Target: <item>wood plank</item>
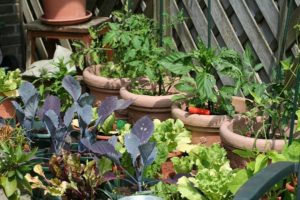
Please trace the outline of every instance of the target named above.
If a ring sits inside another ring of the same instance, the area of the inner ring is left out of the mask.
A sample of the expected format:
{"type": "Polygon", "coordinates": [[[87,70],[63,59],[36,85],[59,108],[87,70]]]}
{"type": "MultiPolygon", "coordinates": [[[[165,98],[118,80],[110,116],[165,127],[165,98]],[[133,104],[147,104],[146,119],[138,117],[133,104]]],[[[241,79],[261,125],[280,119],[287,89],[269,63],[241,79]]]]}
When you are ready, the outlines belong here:
{"type": "Polygon", "coordinates": [[[38,18],[44,14],[43,9],[39,1],[35,0],[30,0],[33,10],[37,18],[38,18]]]}
{"type": "Polygon", "coordinates": [[[111,13],[117,1],[118,0],[100,0],[102,1],[97,1],[97,5],[99,10],[99,16],[108,17],[111,13]]]}
{"type": "Polygon", "coordinates": [[[287,37],[286,46],[286,48],[289,48],[292,44],[296,42],[296,39],[299,35],[300,31],[295,29],[294,26],[298,24],[300,24],[300,7],[297,7],[294,11],[292,15],[289,29],[287,37]]]}
{"type": "MultiPolygon", "coordinates": [[[[188,12],[198,34],[202,41],[206,44],[208,43],[207,21],[205,16],[198,2],[199,1],[190,0],[186,0],[188,1],[183,1],[184,6],[185,4],[186,9],[188,12]]],[[[212,32],[211,37],[212,47],[216,48],[220,48],[219,47],[218,43],[215,37],[212,32]]]]}
{"type": "Polygon", "coordinates": [[[275,37],[278,35],[278,28],[279,12],[278,8],[276,6],[274,1],[272,0],[256,0],[256,3],[260,9],[268,25],[272,32],[275,37]]]}
{"type": "MultiPolygon", "coordinates": [[[[42,59],[46,59],[48,58],[48,54],[44,45],[42,41],[42,39],[38,38],[36,41],[36,46],[42,59]]],[[[23,5],[23,11],[26,22],[30,22],[34,21],[34,18],[30,10],[30,8],[27,1],[24,1],[22,5],[23,5]]],[[[31,62],[30,58],[31,54],[31,46],[32,45],[28,44],[26,46],[26,69],[30,66],[31,62]]]]}
{"type": "MultiPolygon", "coordinates": [[[[187,52],[192,50],[196,48],[196,45],[190,33],[186,24],[187,23],[183,23],[181,24],[177,24],[175,27],[175,28],[184,48],[187,52]]],[[[179,9],[177,5],[176,0],[171,0],[170,6],[171,16],[175,16],[179,11],[179,9]]]]}
{"type": "MultiPolygon", "coordinates": [[[[212,11],[212,17],[227,47],[231,48],[241,53],[245,52],[244,51],[244,49],[237,36],[236,35],[234,30],[220,2],[221,1],[212,1],[211,4],[212,2],[211,9],[212,7],[211,13],[212,11]]],[[[207,0],[205,0],[207,6],[207,0]]]]}
{"type": "Polygon", "coordinates": [[[269,77],[271,77],[272,73],[272,67],[275,63],[275,59],[272,51],[268,45],[264,37],[252,16],[248,8],[247,7],[245,0],[230,0],[230,2],[244,29],[248,37],[251,42],[254,49],[260,60],[264,66],[264,68],[269,77]]]}

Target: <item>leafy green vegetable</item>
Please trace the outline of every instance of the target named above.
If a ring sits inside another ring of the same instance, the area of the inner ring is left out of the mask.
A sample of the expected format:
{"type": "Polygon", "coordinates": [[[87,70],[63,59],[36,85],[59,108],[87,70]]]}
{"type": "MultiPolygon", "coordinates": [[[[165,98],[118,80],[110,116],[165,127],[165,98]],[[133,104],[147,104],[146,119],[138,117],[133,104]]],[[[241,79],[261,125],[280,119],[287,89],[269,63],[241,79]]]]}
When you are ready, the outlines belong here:
{"type": "Polygon", "coordinates": [[[191,150],[186,157],[178,158],[173,158],[172,161],[174,165],[175,171],[178,173],[190,173],[194,169],[196,174],[192,173],[192,177],[183,177],[178,180],[178,189],[182,197],[184,197],[190,200],[197,199],[210,199],[214,200],[227,199],[232,199],[232,193],[229,189],[230,184],[235,176],[235,172],[230,168],[228,160],[226,156],[226,151],[217,144],[215,144],[210,147],[198,146],[191,150]]]}
{"type": "Polygon", "coordinates": [[[154,193],[155,195],[160,197],[165,200],[180,200],[181,198],[176,185],[174,184],[169,184],[162,182],[160,182],[150,188],[154,193]]]}
{"type": "Polygon", "coordinates": [[[18,69],[17,69],[14,71],[10,71],[6,73],[4,68],[0,68],[0,93],[7,93],[6,96],[9,96],[9,94],[8,92],[15,90],[17,90],[21,84],[22,79],[21,78],[21,71],[18,69]]]}

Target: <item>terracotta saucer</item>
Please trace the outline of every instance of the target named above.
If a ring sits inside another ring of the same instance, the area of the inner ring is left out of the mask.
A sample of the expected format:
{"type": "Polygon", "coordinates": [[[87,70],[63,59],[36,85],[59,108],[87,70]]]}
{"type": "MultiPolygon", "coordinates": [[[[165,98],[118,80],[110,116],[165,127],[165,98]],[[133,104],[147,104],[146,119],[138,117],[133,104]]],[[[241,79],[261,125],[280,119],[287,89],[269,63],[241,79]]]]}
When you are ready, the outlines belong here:
{"type": "Polygon", "coordinates": [[[92,16],[92,14],[91,12],[87,10],[86,13],[86,15],[82,17],[70,19],[48,19],[44,17],[44,15],[41,16],[40,19],[43,23],[50,25],[70,25],[79,24],[89,20],[92,16]]]}

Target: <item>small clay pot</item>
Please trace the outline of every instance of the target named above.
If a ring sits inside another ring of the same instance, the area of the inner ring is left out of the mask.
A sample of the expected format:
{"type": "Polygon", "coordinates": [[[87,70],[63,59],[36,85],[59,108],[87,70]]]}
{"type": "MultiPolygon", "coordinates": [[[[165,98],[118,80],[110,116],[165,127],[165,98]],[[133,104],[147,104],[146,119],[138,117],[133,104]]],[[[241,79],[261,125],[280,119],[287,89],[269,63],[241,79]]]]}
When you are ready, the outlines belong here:
{"type": "Polygon", "coordinates": [[[6,119],[11,119],[15,118],[16,112],[15,108],[14,107],[11,102],[11,100],[7,99],[3,101],[0,105],[0,117],[6,119]]]}
{"type": "Polygon", "coordinates": [[[96,100],[95,104],[98,104],[102,102],[106,97],[113,96],[120,96],[119,94],[120,88],[124,86],[126,87],[130,82],[130,80],[126,78],[110,78],[102,77],[100,71],[103,66],[101,65],[92,65],[94,66],[87,67],[83,72],[83,79],[87,86],[90,90],[91,95],[95,96],[96,100]]]}
{"type": "Polygon", "coordinates": [[[68,20],[80,18],[86,16],[86,0],[43,0],[44,17],[47,19],[58,20],[68,20]]]}
{"type": "Polygon", "coordinates": [[[173,95],[158,96],[140,95],[129,92],[126,87],[122,87],[120,90],[120,94],[121,98],[127,100],[131,99],[135,101],[129,106],[128,111],[129,120],[133,123],[135,122],[142,117],[146,115],[148,115],[153,119],[158,119],[162,121],[171,118],[171,107],[172,103],[171,99],[173,95]]]}
{"type": "Polygon", "coordinates": [[[162,162],[161,169],[162,177],[163,179],[167,179],[175,175],[175,172],[173,164],[171,161],[167,161],[163,163],[162,162]]]}
{"type": "MultiPolygon", "coordinates": [[[[230,161],[231,166],[234,168],[238,167],[242,168],[246,165],[248,160],[242,158],[236,154],[231,151],[238,149],[246,149],[251,150],[254,148],[261,152],[266,152],[271,150],[275,150],[281,152],[286,143],[285,139],[256,139],[252,137],[247,137],[235,132],[236,130],[240,130],[241,127],[245,127],[245,119],[240,116],[236,116],[233,120],[229,121],[225,121],[220,128],[220,135],[223,147],[227,150],[227,154],[230,161]]],[[[261,127],[262,121],[262,117],[257,117],[256,126],[253,128],[257,129],[261,127]]],[[[299,138],[299,134],[295,134],[295,138],[299,138]]],[[[286,133],[288,136],[288,128],[286,133]]]]}
{"type": "MultiPolygon", "coordinates": [[[[222,123],[230,119],[225,115],[209,115],[191,114],[178,106],[178,104],[174,104],[172,107],[172,116],[176,119],[180,119],[184,123],[186,128],[192,132],[192,144],[202,144],[208,146],[212,145],[214,143],[220,143],[219,129],[222,123]]],[[[233,96],[232,99],[232,105],[234,106],[237,113],[245,112],[247,110],[246,107],[245,98],[237,97],[233,96]]]]}

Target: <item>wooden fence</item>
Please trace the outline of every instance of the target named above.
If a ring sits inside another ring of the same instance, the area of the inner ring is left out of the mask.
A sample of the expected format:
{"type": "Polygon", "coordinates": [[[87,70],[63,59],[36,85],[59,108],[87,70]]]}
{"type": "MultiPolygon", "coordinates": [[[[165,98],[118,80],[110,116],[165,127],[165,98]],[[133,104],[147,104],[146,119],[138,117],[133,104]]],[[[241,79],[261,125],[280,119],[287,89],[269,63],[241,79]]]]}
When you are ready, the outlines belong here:
{"type": "MultiPolygon", "coordinates": [[[[251,47],[257,58],[265,67],[258,72],[260,78],[264,81],[269,81],[272,75],[273,70],[277,63],[280,46],[280,39],[283,33],[287,8],[287,0],[211,0],[212,25],[212,29],[211,33],[212,37],[211,41],[213,48],[228,47],[243,53],[247,44],[251,47]]],[[[208,33],[207,28],[208,22],[207,18],[208,6],[208,0],[164,0],[164,10],[172,16],[182,10],[186,18],[185,22],[177,25],[174,29],[169,31],[173,38],[179,50],[188,51],[195,49],[198,38],[207,43],[208,33]]],[[[300,0],[293,0],[293,11],[287,36],[286,49],[285,53],[297,55],[298,50],[295,41],[299,34],[293,28],[295,24],[300,23],[300,0]]],[[[120,9],[124,4],[126,0],[88,0],[88,9],[92,11],[96,15],[109,16],[112,11],[116,9],[120,9]]],[[[159,0],[132,0],[133,6],[135,12],[144,12],[147,16],[157,18],[158,14],[158,10],[159,0]]],[[[37,19],[43,13],[40,1],[36,0],[24,0],[23,5],[24,23],[37,19]]],[[[45,48],[43,39],[37,40],[38,53],[40,58],[47,58],[47,52],[45,48]]],[[[62,46],[71,47],[68,41],[60,40],[62,46]]],[[[229,81],[225,78],[220,78],[223,83],[229,81]]]]}

